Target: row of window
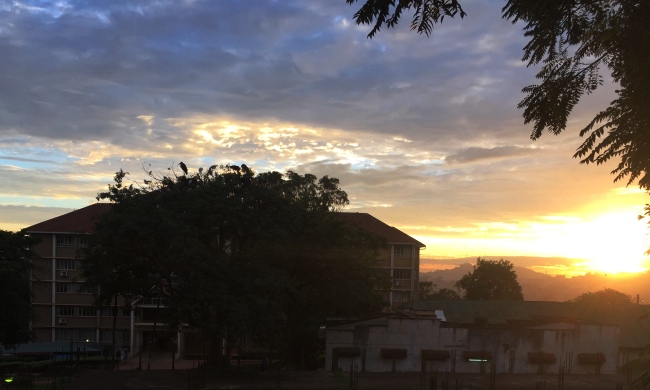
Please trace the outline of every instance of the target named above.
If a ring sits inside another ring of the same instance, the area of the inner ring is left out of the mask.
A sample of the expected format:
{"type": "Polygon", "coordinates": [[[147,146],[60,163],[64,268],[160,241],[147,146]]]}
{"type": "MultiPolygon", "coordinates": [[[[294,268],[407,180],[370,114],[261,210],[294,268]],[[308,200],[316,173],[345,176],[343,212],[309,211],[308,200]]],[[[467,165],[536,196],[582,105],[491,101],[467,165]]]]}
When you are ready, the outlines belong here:
{"type": "Polygon", "coordinates": [[[397,280],[401,279],[402,280],[410,280],[411,278],[411,270],[409,269],[394,269],[393,272],[393,279],[397,280]]]}
{"type": "Polygon", "coordinates": [[[77,261],[72,259],[57,259],[56,262],[56,270],[76,270],[77,268],[77,261]]]}
{"type": "Polygon", "coordinates": [[[55,292],[60,293],[73,293],[90,294],[94,294],[96,291],[96,287],[85,283],[65,282],[56,282],[55,292]]]}
{"type": "Polygon", "coordinates": [[[395,302],[408,302],[412,300],[412,295],[410,291],[393,291],[392,294],[392,301],[395,302]]]}
{"type": "Polygon", "coordinates": [[[394,255],[395,257],[404,258],[408,258],[412,256],[413,250],[413,246],[407,245],[395,245],[393,246],[394,250],[394,255]]]}
{"type": "Polygon", "coordinates": [[[83,236],[74,235],[66,234],[56,234],[56,247],[75,247],[77,246],[82,247],[88,247],[88,238],[83,236]]]}
{"type": "Polygon", "coordinates": [[[117,309],[118,311],[117,313],[123,316],[130,316],[130,309],[121,308],[107,307],[100,310],[94,307],[82,306],[78,307],[72,306],[56,306],[56,316],[73,316],[77,315],[81,317],[95,317],[98,313],[102,316],[108,316],[113,317],[117,309]]]}
{"type": "MultiPolygon", "coordinates": [[[[66,341],[89,342],[97,342],[97,330],[93,328],[57,328],[55,331],[55,341],[66,341]]],[[[103,342],[111,342],[113,339],[113,329],[100,329],[99,333],[100,341],[103,342]]],[[[127,329],[116,329],[116,340],[120,341],[128,340],[129,335],[127,329]]]]}

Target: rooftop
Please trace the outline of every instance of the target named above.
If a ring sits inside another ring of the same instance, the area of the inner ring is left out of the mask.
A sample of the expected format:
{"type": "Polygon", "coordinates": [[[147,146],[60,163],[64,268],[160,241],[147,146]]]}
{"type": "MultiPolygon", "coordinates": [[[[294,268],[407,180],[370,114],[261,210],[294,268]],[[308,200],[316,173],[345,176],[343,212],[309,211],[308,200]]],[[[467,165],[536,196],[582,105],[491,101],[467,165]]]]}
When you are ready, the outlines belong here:
{"type": "Polygon", "coordinates": [[[39,223],[26,228],[27,233],[89,233],[93,231],[95,224],[101,216],[109,211],[112,205],[108,203],[96,203],[91,205],[39,223]]]}
{"type": "MultiPolygon", "coordinates": [[[[29,233],[89,233],[93,231],[95,224],[101,216],[109,211],[112,206],[110,203],[96,203],[91,205],[39,223],[31,226],[25,230],[29,233]]],[[[353,213],[341,212],[336,214],[344,221],[365,230],[385,238],[388,244],[400,244],[415,245],[422,248],[424,245],[410,236],[396,228],[388,225],[378,219],[367,213],[353,213]]]]}
{"type": "Polygon", "coordinates": [[[367,213],[347,212],[341,212],[337,214],[346,222],[357,226],[362,229],[370,232],[385,238],[388,244],[399,244],[416,245],[421,248],[426,246],[407,234],[394,227],[390,226],[378,219],[367,213]]]}

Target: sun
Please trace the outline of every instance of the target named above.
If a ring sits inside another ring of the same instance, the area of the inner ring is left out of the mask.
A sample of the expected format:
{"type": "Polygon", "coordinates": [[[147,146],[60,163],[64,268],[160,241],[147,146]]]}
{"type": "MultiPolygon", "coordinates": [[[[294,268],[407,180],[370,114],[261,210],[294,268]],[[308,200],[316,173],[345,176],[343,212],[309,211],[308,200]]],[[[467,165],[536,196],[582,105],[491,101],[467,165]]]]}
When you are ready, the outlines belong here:
{"type": "Polygon", "coordinates": [[[649,249],[650,242],[648,235],[649,230],[646,222],[637,220],[634,215],[627,210],[597,215],[592,218],[584,220],[574,227],[574,246],[569,250],[574,257],[585,259],[585,263],[575,265],[584,267],[593,272],[618,273],[632,273],[643,272],[647,270],[650,259],[645,253],[649,249]]]}

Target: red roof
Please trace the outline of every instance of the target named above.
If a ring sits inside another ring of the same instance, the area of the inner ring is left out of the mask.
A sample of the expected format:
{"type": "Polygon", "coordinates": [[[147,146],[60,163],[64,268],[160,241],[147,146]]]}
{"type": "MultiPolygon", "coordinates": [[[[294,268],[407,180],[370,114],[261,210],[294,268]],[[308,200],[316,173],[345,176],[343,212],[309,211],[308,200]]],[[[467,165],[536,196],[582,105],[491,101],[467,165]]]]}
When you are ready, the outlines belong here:
{"type": "MultiPolygon", "coordinates": [[[[109,203],[96,203],[91,205],[31,226],[25,230],[29,233],[91,233],[94,229],[94,225],[101,216],[109,211],[112,205],[109,203]]],[[[416,245],[420,248],[426,246],[405,233],[393,227],[388,225],[367,213],[353,213],[341,212],[337,215],[346,222],[378,235],[386,239],[388,244],[401,244],[416,245]]]]}
{"type": "Polygon", "coordinates": [[[29,233],[89,233],[93,231],[95,224],[101,216],[109,211],[112,205],[108,203],[96,203],[91,205],[68,213],[39,223],[29,227],[25,230],[29,233]]]}
{"type": "Polygon", "coordinates": [[[405,233],[394,227],[388,225],[378,219],[367,213],[355,213],[341,212],[337,214],[345,221],[355,225],[363,229],[371,232],[386,239],[388,244],[401,244],[416,245],[421,248],[426,246],[405,233]]]}

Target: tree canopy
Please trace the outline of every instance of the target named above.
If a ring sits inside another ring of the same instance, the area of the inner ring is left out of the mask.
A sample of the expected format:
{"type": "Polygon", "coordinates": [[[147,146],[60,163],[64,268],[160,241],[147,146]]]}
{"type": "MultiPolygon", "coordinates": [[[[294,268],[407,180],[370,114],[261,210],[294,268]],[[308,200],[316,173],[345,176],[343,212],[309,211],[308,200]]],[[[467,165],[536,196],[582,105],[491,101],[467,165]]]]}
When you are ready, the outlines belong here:
{"type": "MultiPolygon", "coordinates": [[[[522,89],[526,96],[519,104],[525,123],[533,123],[532,139],[537,139],[546,131],[557,135],[566,129],[570,113],[583,96],[596,90],[602,83],[604,77],[610,77],[618,86],[615,99],[585,124],[579,134],[585,138],[574,155],[586,164],[592,163],[601,164],[613,159],[619,161],[613,172],[616,181],[626,179],[628,185],[636,181],[643,188],[650,191],[650,111],[646,109],[650,94],[650,76],[646,68],[650,61],[650,30],[646,27],[650,16],[650,3],[646,0],[548,0],[540,1],[518,0],[505,0],[501,15],[513,23],[524,22],[524,34],[529,40],[523,49],[524,53],[522,60],[530,66],[542,65],[536,77],[540,81],[522,89]]],[[[388,28],[395,26],[406,10],[413,10],[411,29],[427,35],[431,34],[435,25],[450,17],[467,15],[458,0],[366,0],[354,16],[356,23],[373,26],[368,36],[373,37],[384,26],[388,28]]],[[[351,5],[359,0],[345,0],[351,5]]]]}
{"type": "Polygon", "coordinates": [[[610,288],[605,288],[605,289],[594,292],[583,293],[572,300],[572,302],[580,304],[607,305],[628,305],[634,303],[631,296],[610,288]]]}
{"type": "Polygon", "coordinates": [[[445,288],[439,288],[430,281],[419,281],[418,286],[418,299],[423,300],[461,300],[460,294],[456,291],[451,289],[445,288]]]}
{"type": "Polygon", "coordinates": [[[316,359],[316,332],[327,316],[360,315],[381,309],[383,302],[374,289],[381,276],[374,268],[375,251],[382,243],[377,237],[342,224],[334,212],[348,204],[347,194],[340,188],[338,179],[307,174],[269,172],[258,174],[245,165],[213,166],[192,171],[180,162],[180,173],[171,167],[166,175],[155,175],[150,170],[142,183],[125,184],[128,173],[119,170],[107,191],[98,195],[98,199],[108,199],[115,203],[111,212],[99,221],[83,262],[83,268],[89,282],[102,286],[100,291],[108,297],[118,294],[129,297],[152,297],[165,299],[166,323],[172,327],[187,323],[199,330],[205,340],[219,343],[226,338],[231,347],[245,337],[255,336],[259,344],[282,349],[288,358],[305,364],[308,355],[316,359]]]}
{"type": "Polygon", "coordinates": [[[469,272],[456,282],[455,286],[465,291],[463,299],[470,300],[523,300],[523,295],[521,287],[517,280],[517,276],[512,263],[506,260],[490,260],[478,258],[472,272],[469,272]]]}
{"type": "Polygon", "coordinates": [[[29,323],[32,318],[30,281],[31,261],[35,255],[28,249],[36,243],[22,231],[16,233],[0,230],[0,294],[1,298],[0,303],[0,344],[6,347],[30,341],[29,323]]]}

